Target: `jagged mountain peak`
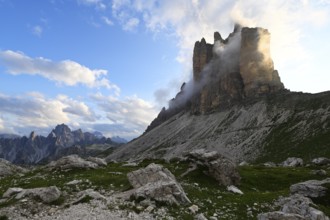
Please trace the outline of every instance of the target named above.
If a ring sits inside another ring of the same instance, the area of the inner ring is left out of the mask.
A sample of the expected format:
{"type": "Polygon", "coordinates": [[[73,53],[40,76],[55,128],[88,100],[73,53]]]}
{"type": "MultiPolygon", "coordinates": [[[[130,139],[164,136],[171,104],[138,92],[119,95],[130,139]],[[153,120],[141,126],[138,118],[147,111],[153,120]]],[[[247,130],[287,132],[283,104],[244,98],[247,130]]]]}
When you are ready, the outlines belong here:
{"type": "Polygon", "coordinates": [[[106,159],[110,161],[113,159],[118,160],[154,158],[162,158],[169,159],[182,156],[194,149],[215,150],[237,161],[245,160],[249,161],[272,155],[282,160],[290,156],[306,156],[306,152],[315,157],[320,156],[330,144],[330,92],[310,94],[291,92],[285,88],[273,63],[270,51],[270,34],[268,30],[260,27],[252,28],[235,26],[234,31],[224,40],[217,31],[214,35],[214,44],[207,43],[204,38],[196,42],[193,51],[193,73],[192,80],[182,85],[179,93],[169,103],[169,107],[162,109],[157,118],[153,120],[143,135],[117,150],[106,159]]]}

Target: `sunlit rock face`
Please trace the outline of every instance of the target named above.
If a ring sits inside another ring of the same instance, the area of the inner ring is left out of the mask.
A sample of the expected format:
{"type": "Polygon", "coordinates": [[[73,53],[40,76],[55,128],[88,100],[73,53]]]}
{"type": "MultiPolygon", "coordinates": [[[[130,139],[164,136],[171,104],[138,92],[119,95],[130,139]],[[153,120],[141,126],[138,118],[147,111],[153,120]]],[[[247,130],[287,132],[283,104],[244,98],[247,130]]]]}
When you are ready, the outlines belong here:
{"type": "Polygon", "coordinates": [[[214,43],[212,44],[206,42],[204,38],[196,42],[193,51],[193,73],[192,80],[186,84],[183,84],[179,93],[169,103],[168,109],[163,108],[159,115],[151,124],[146,131],[148,131],[162,123],[174,115],[183,110],[187,111],[195,115],[215,112],[238,103],[244,99],[257,97],[285,90],[277,71],[274,67],[270,52],[270,34],[267,29],[259,28],[248,28],[235,25],[234,31],[224,40],[219,32],[214,32],[214,43]]]}
{"type": "Polygon", "coordinates": [[[279,77],[277,70],[274,70],[274,66],[273,61],[271,57],[270,50],[270,34],[267,29],[259,28],[243,28],[241,32],[241,38],[240,61],[239,66],[244,85],[244,91],[246,96],[254,96],[266,93],[276,92],[285,88],[279,77]]]}

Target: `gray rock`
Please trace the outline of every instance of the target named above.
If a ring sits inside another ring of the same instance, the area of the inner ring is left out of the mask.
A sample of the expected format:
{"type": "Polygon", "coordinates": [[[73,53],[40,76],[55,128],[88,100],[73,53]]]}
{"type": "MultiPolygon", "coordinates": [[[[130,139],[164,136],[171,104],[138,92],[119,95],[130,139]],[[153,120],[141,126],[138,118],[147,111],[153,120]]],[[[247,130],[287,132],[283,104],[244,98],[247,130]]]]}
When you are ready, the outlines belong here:
{"type": "Polygon", "coordinates": [[[98,167],[98,164],[97,164],[93,162],[87,161],[81,158],[77,155],[71,155],[63,157],[56,161],[53,161],[44,167],[49,170],[69,170],[77,168],[84,169],[94,169],[98,167]]]}
{"type": "Polygon", "coordinates": [[[326,176],[327,174],[328,173],[324,170],[323,169],[319,170],[312,170],[311,173],[313,175],[326,176]]]}
{"type": "Polygon", "coordinates": [[[132,194],[133,197],[138,198],[152,199],[158,201],[160,201],[172,204],[186,204],[190,202],[180,184],[176,180],[172,173],[167,169],[160,165],[152,163],[145,168],[140,169],[127,174],[128,179],[131,184],[135,189],[132,194]]]}
{"type": "Polygon", "coordinates": [[[304,217],[304,219],[317,220],[329,220],[327,216],[321,211],[316,209],[311,206],[315,206],[311,199],[310,199],[299,194],[296,194],[289,197],[283,198],[279,200],[279,203],[282,207],[281,211],[285,213],[287,213],[296,214],[304,217]]]}
{"type": "Polygon", "coordinates": [[[263,164],[265,167],[276,167],[277,165],[273,162],[267,162],[263,164]]]}
{"type": "Polygon", "coordinates": [[[11,175],[16,174],[14,175],[26,173],[28,170],[21,167],[15,165],[4,159],[0,158],[0,177],[2,177],[11,175]]]}
{"type": "Polygon", "coordinates": [[[239,184],[241,178],[238,172],[236,164],[228,158],[215,151],[208,152],[203,149],[199,149],[189,153],[188,156],[192,161],[197,163],[201,163],[207,167],[208,167],[209,174],[214,178],[221,184],[226,186],[239,184]]]}
{"type": "Polygon", "coordinates": [[[207,218],[205,217],[203,213],[199,213],[201,214],[196,214],[198,215],[194,216],[194,220],[207,220],[207,218]]]}
{"type": "Polygon", "coordinates": [[[290,192],[293,194],[300,194],[307,197],[314,198],[322,197],[326,195],[327,189],[327,188],[321,185],[325,184],[330,183],[330,178],[325,179],[320,181],[318,180],[311,180],[295,184],[291,185],[290,188],[290,192]]]}
{"type": "Polygon", "coordinates": [[[288,160],[283,161],[282,164],[283,167],[297,167],[305,165],[303,164],[303,160],[300,158],[293,157],[289,157],[289,158],[286,159],[288,160]]]}
{"type": "Polygon", "coordinates": [[[34,198],[36,197],[40,199],[41,199],[42,202],[46,203],[50,203],[57,200],[60,197],[61,193],[59,189],[55,186],[51,186],[49,187],[45,187],[29,189],[24,189],[15,196],[15,199],[19,199],[19,200],[25,197],[30,197],[34,198]]]}
{"type": "Polygon", "coordinates": [[[240,195],[244,194],[242,191],[235,186],[231,185],[232,186],[227,186],[227,190],[234,193],[238,194],[242,194],[240,195]]]}
{"type": "Polygon", "coordinates": [[[99,193],[100,192],[95,191],[92,189],[87,189],[85,190],[80,192],[76,195],[79,197],[78,200],[79,201],[85,197],[88,196],[92,198],[97,200],[101,200],[106,201],[106,197],[99,193]]]}
{"type": "Polygon", "coordinates": [[[3,195],[4,198],[8,198],[23,191],[23,189],[21,188],[9,188],[3,195]]]}
{"type": "Polygon", "coordinates": [[[94,163],[100,166],[107,166],[107,163],[104,159],[96,157],[88,157],[86,160],[94,163]]]}
{"type": "Polygon", "coordinates": [[[330,164],[330,159],[324,157],[320,157],[318,158],[314,158],[312,161],[313,164],[318,165],[326,165],[330,164]]]}
{"type": "Polygon", "coordinates": [[[188,207],[189,212],[192,214],[196,214],[198,212],[199,208],[197,205],[193,204],[192,206],[188,207]]]}
{"type": "Polygon", "coordinates": [[[239,166],[248,166],[250,164],[245,161],[241,161],[243,162],[239,163],[239,166]]]}
{"type": "Polygon", "coordinates": [[[257,219],[260,220],[303,220],[306,219],[302,216],[295,214],[290,213],[286,213],[279,211],[275,211],[273,212],[263,213],[259,214],[257,219]]]}

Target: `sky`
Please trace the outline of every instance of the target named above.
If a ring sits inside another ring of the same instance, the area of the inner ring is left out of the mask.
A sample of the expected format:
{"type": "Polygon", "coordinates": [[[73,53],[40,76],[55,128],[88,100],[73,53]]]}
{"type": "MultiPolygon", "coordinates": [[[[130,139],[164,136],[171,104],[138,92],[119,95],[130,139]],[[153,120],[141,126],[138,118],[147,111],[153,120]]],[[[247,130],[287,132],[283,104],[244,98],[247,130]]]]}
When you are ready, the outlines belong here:
{"type": "Polygon", "coordinates": [[[116,136],[131,139],[142,134],[161,109],[179,90],[182,83],[192,78],[192,54],[194,42],[204,37],[207,42],[213,43],[213,33],[218,30],[224,38],[232,31],[235,23],[250,27],[265,27],[271,32],[271,52],[275,66],[286,88],[295,91],[314,93],[329,90],[330,75],[328,71],[330,44],[330,0],[178,0],[172,1],[156,0],[0,0],[0,133],[13,133],[26,136],[33,130],[42,135],[46,135],[58,124],[66,123],[73,130],[80,128],[84,131],[100,131],[107,137],[116,136]]]}

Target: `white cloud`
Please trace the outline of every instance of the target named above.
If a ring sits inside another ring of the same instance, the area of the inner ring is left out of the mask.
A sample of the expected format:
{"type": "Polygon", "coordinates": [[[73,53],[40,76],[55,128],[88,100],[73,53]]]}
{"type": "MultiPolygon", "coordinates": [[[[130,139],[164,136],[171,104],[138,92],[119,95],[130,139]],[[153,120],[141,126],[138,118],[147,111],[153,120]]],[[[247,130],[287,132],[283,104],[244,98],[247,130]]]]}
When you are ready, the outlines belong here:
{"type": "Polygon", "coordinates": [[[43,94],[36,92],[31,92],[17,96],[11,96],[0,93],[0,132],[15,133],[23,135],[28,135],[33,129],[42,135],[46,135],[58,124],[64,123],[75,129],[80,128],[86,131],[93,131],[97,130],[108,136],[114,136],[118,135],[129,139],[134,138],[142,134],[153,119],[155,118],[157,111],[152,104],[136,96],[127,97],[121,100],[117,97],[111,96],[105,96],[100,93],[92,94],[90,99],[82,100],[77,100],[64,95],[59,95],[54,98],[46,98],[43,94]]]}
{"type": "Polygon", "coordinates": [[[113,21],[108,18],[109,17],[103,16],[101,18],[104,22],[106,24],[110,26],[113,26],[114,25],[113,21]]]}
{"type": "Polygon", "coordinates": [[[139,19],[135,18],[131,18],[123,25],[123,29],[126,31],[131,31],[135,30],[135,29],[139,24],[140,20],[139,22],[139,19]]]}
{"type": "Polygon", "coordinates": [[[43,32],[43,28],[41,26],[37,25],[32,28],[32,33],[37,36],[40,37],[41,36],[43,32]]]}
{"type": "Polygon", "coordinates": [[[119,87],[112,83],[104,77],[107,75],[107,71],[102,69],[90,69],[76,62],[69,60],[65,60],[57,62],[41,57],[36,58],[32,58],[28,56],[21,52],[16,52],[9,50],[5,51],[0,51],[0,61],[7,69],[9,74],[17,75],[22,74],[35,75],[39,75],[53,81],[70,86],[81,84],[85,85],[89,87],[103,87],[114,90],[118,94],[120,91],[119,87]]]}
{"type": "Polygon", "coordinates": [[[96,7],[96,9],[103,10],[105,10],[107,7],[102,0],[77,0],[79,4],[88,5],[86,6],[92,5],[96,7]]]}
{"type": "Polygon", "coordinates": [[[136,96],[127,97],[121,100],[116,97],[110,96],[105,96],[100,93],[98,93],[90,96],[95,101],[105,114],[104,117],[106,117],[108,121],[110,121],[111,126],[115,126],[120,127],[124,130],[127,136],[132,138],[137,136],[144,132],[147,127],[150,123],[156,116],[158,112],[152,104],[136,96]]]}

